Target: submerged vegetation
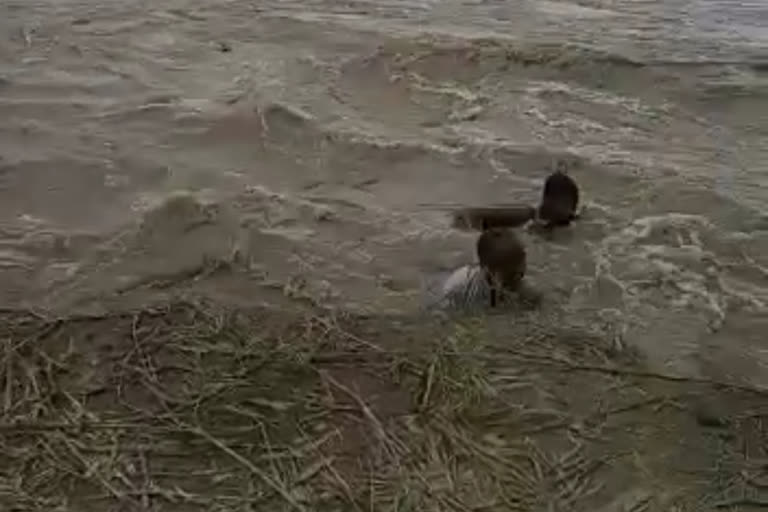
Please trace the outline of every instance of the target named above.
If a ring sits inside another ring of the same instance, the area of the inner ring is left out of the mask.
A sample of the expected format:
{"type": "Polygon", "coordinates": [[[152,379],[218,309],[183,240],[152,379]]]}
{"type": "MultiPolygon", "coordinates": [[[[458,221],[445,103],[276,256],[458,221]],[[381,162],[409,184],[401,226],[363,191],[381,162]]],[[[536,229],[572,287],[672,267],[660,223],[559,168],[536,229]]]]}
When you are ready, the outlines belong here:
{"type": "Polygon", "coordinates": [[[698,381],[644,371],[640,359],[617,352],[598,336],[535,324],[532,319],[466,318],[451,322],[346,316],[322,311],[230,310],[210,304],[179,302],[150,310],[101,316],[48,318],[27,311],[3,312],[0,415],[0,509],[9,511],[210,510],[490,511],[495,510],[700,510],[761,503],[761,478],[766,478],[765,392],[725,383],[698,381]]]}

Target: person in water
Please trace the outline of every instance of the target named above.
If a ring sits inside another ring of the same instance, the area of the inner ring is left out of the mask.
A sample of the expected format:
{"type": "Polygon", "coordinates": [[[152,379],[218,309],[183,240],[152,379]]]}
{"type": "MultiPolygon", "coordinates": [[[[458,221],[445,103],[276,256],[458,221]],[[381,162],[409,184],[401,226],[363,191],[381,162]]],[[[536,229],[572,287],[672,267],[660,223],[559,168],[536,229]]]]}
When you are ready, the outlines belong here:
{"type": "Polygon", "coordinates": [[[438,306],[448,309],[464,309],[489,307],[494,308],[507,302],[516,294],[529,303],[538,303],[538,296],[523,283],[527,267],[527,259],[524,245],[512,229],[492,228],[484,231],[479,237],[476,244],[478,265],[466,265],[454,271],[443,284],[438,306]]]}
{"type": "Polygon", "coordinates": [[[466,207],[458,209],[452,212],[452,227],[465,230],[474,230],[483,231],[489,229],[502,227],[511,228],[523,226],[530,221],[535,219],[537,210],[534,206],[520,204],[515,205],[476,207],[466,207]]]}
{"type": "Polygon", "coordinates": [[[459,229],[472,230],[482,230],[505,227],[510,228],[519,227],[534,221],[533,228],[540,227],[547,229],[569,226],[578,216],[577,211],[580,193],[579,188],[574,179],[567,174],[561,163],[557,170],[549,175],[545,181],[539,205],[536,207],[520,204],[479,207],[466,207],[458,209],[452,212],[452,226],[459,229]]]}
{"type": "Polygon", "coordinates": [[[579,201],[579,188],[575,181],[560,167],[547,177],[544,186],[541,201],[536,213],[536,219],[547,227],[567,226],[577,218],[577,209],[579,201]]]}

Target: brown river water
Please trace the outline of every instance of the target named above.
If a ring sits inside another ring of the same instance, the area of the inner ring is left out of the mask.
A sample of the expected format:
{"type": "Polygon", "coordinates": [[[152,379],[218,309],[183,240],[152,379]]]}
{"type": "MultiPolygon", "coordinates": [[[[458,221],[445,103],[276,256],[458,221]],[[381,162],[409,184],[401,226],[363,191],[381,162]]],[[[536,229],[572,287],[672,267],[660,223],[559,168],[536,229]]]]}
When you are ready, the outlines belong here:
{"type": "Polygon", "coordinates": [[[271,303],[302,292],[332,305],[405,314],[423,308],[425,284],[432,276],[472,260],[474,235],[452,230],[445,210],[452,205],[536,201],[543,180],[556,160],[565,160],[584,191],[584,219],[549,240],[523,232],[529,252],[530,280],[545,293],[545,306],[581,323],[608,326],[622,342],[638,347],[655,365],[688,374],[725,374],[768,385],[768,127],[768,4],[757,2],[586,0],[541,1],[467,0],[310,1],[170,0],[164,1],[5,0],[0,7],[0,306],[59,310],[132,307],[159,296],[195,293],[238,304],[271,303]]]}

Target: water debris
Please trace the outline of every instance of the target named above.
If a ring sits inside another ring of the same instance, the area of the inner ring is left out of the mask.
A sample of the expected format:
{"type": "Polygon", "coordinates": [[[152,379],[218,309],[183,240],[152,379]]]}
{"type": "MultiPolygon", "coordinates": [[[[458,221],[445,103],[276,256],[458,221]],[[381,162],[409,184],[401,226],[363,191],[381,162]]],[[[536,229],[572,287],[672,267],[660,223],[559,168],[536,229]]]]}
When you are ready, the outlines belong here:
{"type": "Polygon", "coordinates": [[[226,42],[217,42],[216,45],[216,49],[221,52],[223,53],[227,53],[231,52],[233,48],[232,48],[231,44],[230,44],[226,42]]]}
{"type": "Polygon", "coordinates": [[[721,411],[714,405],[705,401],[701,401],[693,406],[693,413],[698,424],[705,427],[722,428],[727,427],[727,419],[721,411]]]}
{"type": "MultiPolygon", "coordinates": [[[[700,476],[716,470],[718,481],[730,481],[744,471],[745,460],[715,464],[741,445],[744,424],[718,448],[689,425],[685,408],[665,407],[695,393],[719,394],[732,405],[750,395],[684,379],[670,380],[629,368],[603,371],[605,343],[585,337],[570,341],[551,326],[525,324],[501,342],[496,341],[490,320],[468,319],[449,325],[416,319],[396,321],[323,309],[232,309],[211,303],[173,301],[142,310],[61,317],[15,310],[0,310],[0,455],[0,501],[8,510],[102,510],[122,506],[144,507],[181,506],[190,511],[246,507],[256,503],[271,510],[392,510],[405,504],[419,510],[599,510],[627,494],[626,483],[652,474],[658,487],[674,474],[675,487],[657,498],[694,505],[706,497],[721,503],[732,496],[713,496],[711,484],[700,476]],[[703,465],[698,471],[681,471],[676,462],[688,459],[692,442],[703,465]]],[[[757,413],[765,398],[752,396],[757,413]]]]}
{"type": "Polygon", "coordinates": [[[32,25],[25,25],[21,27],[21,35],[24,41],[27,48],[31,48],[33,44],[33,39],[38,27],[36,23],[32,25]]]}

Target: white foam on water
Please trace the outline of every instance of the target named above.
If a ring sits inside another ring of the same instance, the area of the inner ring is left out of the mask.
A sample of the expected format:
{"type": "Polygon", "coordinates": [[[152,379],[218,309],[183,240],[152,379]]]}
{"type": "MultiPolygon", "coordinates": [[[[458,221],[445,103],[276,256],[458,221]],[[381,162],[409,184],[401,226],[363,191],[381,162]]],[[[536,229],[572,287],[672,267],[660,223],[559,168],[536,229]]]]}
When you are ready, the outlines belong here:
{"type": "Polygon", "coordinates": [[[611,299],[622,313],[609,315],[630,342],[638,344],[654,363],[668,369],[694,373],[698,372],[699,343],[702,337],[721,328],[727,316],[729,289],[723,284],[722,267],[713,252],[708,250],[702,242],[702,232],[712,232],[716,228],[703,216],[672,213],[639,218],[595,245],[596,272],[593,287],[604,287],[604,283],[611,283],[618,290],[611,299]]]}

